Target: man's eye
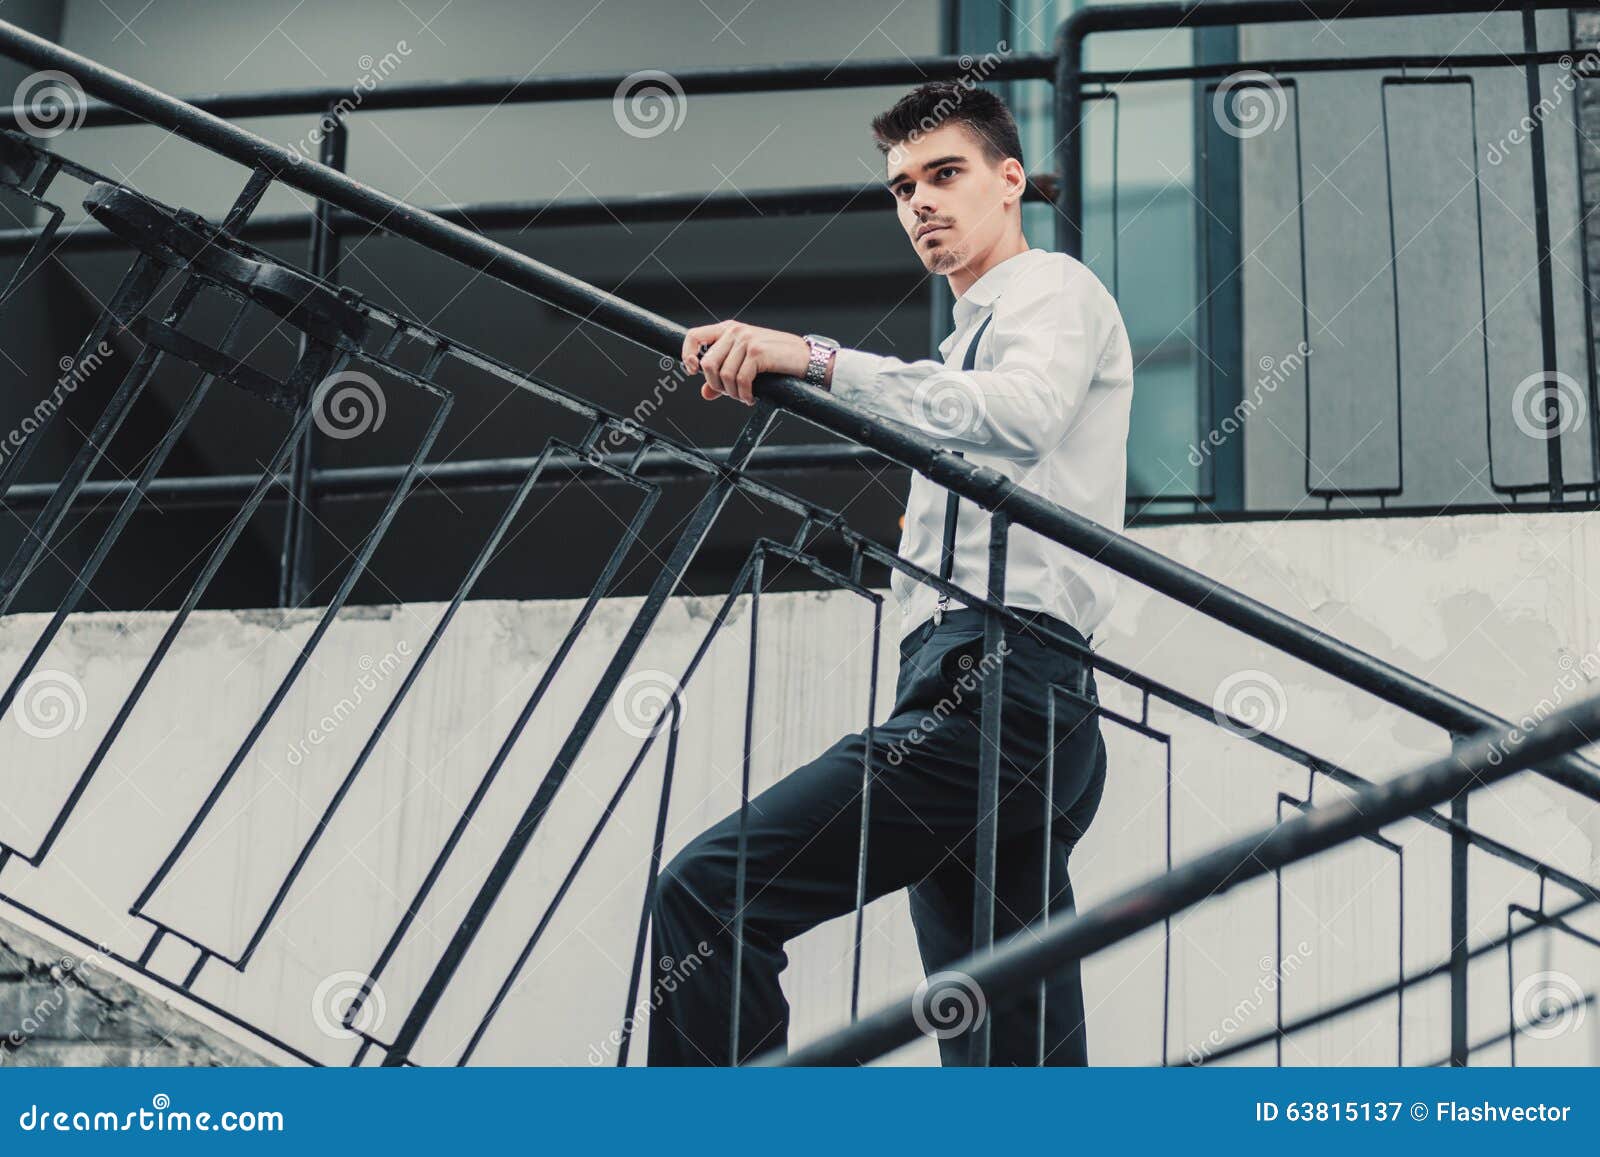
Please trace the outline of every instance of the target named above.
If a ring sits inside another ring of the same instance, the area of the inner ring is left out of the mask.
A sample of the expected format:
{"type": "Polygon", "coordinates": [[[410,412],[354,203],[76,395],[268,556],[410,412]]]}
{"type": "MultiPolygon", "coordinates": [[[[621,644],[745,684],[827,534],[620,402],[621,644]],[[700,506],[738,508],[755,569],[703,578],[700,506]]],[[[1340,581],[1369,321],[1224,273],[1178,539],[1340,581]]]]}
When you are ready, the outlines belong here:
{"type": "Polygon", "coordinates": [[[947,167],[939,171],[941,176],[945,173],[953,173],[959,171],[953,167],[947,167]]]}

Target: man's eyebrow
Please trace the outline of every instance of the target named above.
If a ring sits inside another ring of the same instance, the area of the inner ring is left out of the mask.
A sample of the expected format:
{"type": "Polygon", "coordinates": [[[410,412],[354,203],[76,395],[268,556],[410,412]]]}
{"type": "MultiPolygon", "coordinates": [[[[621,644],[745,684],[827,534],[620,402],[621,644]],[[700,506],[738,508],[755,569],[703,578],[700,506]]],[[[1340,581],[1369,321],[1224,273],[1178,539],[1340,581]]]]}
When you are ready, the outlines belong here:
{"type": "MultiPolygon", "coordinates": [[[[965,163],[968,159],[962,155],[948,155],[925,163],[922,168],[925,173],[955,162],[965,163]]],[[[907,179],[907,173],[903,170],[891,176],[885,183],[888,188],[892,189],[901,181],[907,179]]]]}

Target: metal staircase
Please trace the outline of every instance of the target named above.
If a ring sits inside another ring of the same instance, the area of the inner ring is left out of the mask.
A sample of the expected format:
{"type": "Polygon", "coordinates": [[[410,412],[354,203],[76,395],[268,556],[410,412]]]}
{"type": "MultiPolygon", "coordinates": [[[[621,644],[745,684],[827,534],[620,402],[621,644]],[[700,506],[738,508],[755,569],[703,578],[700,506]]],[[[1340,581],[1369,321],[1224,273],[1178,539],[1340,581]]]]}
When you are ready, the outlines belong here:
{"type": "MultiPolygon", "coordinates": [[[[98,945],[98,930],[70,927],[17,895],[16,881],[45,871],[131,717],[162,708],[147,693],[209,585],[269,499],[306,494],[305,447],[353,404],[384,404],[409,422],[409,457],[367,477],[386,495],[304,643],[198,804],[180,818],[158,870],[130,886],[128,912],[145,932],[141,949],[107,953],[127,970],[220,1016],[293,1058],[319,1063],[305,1046],[203,996],[203,979],[219,968],[244,976],[320,852],[321,840],[533,493],[556,477],[612,481],[636,496],[581,608],[422,875],[342,1020],[356,1038],[348,1064],[467,1064],[652,752],[664,762],[649,853],[649,880],[662,862],[684,692],[740,599],[748,600],[751,636],[775,571],[798,569],[869,608],[877,655],[884,597],[863,576],[896,569],[986,612],[994,633],[1008,617],[1003,543],[1020,526],[1096,558],[1125,578],[1449,734],[1456,754],[1381,783],[1096,652],[1084,656],[1101,678],[1123,687],[1136,710],[1102,707],[1102,723],[1148,739],[1165,750],[1167,872],[1108,902],[972,958],[963,968],[993,999],[1150,927],[1170,925],[1174,916],[1252,878],[1273,875],[1358,840],[1396,857],[1403,942],[1407,846],[1394,832],[1415,824],[1451,856],[1451,953],[1428,969],[1407,971],[1402,951],[1392,982],[1299,1017],[1284,1019],[1205,1055],[1207,1063],[1277,1043],[1337,1017],[1392,1000],[1397,1021],[1395,1063],[1463,1063],[1486,1042],[1467,1039],[1467,964],[1503,951],[1537,931],[1597,942],[1570,919],[1600,897],[1597,885],[1467,823],[1467,798],[1524,768],[1584,800],[1600,802],[1600,767],[1576,753],[1600,727],[1600,700],[1554,714],[1522,736],[1505,720],[930,444],[789,378],[762,379],[758,404],[733,445],[713,452],[677,441],[480,351],[244,240],[264,193],[277,182],[317,198],[321,223],[343,214],[629,339],[664,359],[676,358],[684,328],[459,225],[414,207],[10,25],[0,23],[0,52],[33,68],[64,71],[102,104],[169,130],[247,172],[230,212],[219,223],[151,199],[21,132],[0,133],[0,184],[44,213],[0,298],[3,310],[60,244],[65,207],[74,197],[132,259],[105,311],[82,341],[75,362],[111,341],[136,352],[60,481],[23,502],[16,482],[59,413],[51,409],[0,467],[0,498],[30,529],[0,575],[0,615],[55,548],[85,493],[120,498],[93,550],[0,697],[10,712],[143,504],[173,485],[161,472],[201,406],[221,406],[280,435],[273,455],[245,480],[214,489],[232,508],[154,651],[86,764],[62,792],[41,839],[23,847],[0,841],[0,899],[66,937],[98,945]],[[446,482],[451,469],[433,459],[462,380],[509,386],[537,454],[497,472],[506,495],[500,512],[352,763],[338,774],[316,821],[242,939],[223,943],[158,909],[163,886],[224,799],[398,520],[428,487],[446,482]],[[714,524],[735,496],[757,505],[781,531],[760,536],[619,779],[589,788],[605,797],[599,816],[542,912],[507,911],[500,899],[515,869],[546,830],[546,819],[714,524]],[[787,419],[918,472],[993,514],[988,591],[959,591],[854,529],[844,515],[786,491],[762,475],[763,441],[787,419]],[[656,514],[666,472],[698,490],[620,644],[609,656],[510,833],[447,936],[421,942],[416,922],[517,745],[615,582],[656,514]],[[1304,792],[1276,794],[1281,822],[1183,864],[1172,858],[1172,715],[1227,732],[1305,773],[1304,792]],[[425,1035],[480,933],[493,920],[527,926],[526,942],[497,991],[471,993],[477,1021],[460,1049],[440,1055],[425,1035]],[[155,374],[180,370],[194,383],[157,444],[124,485],[93,482],[94,471],[155,374]],[[1539,904],[1508,903],[1504,938],[1472,944],[1467,926],[1469,852],[1521,873],[1538,886],[1539,904]],[[362,1007],[402,953],[422,943],[431,963],[392,1036],[363,1030],[362,1007]],[[1401,1031],[1407,991],[1440,977],[1451,985],[1451,1035],[1432,1056],[1409,1055],[1401,1031]],[[259,336],[266,331],[290,338],[292,360],[259,336]],[[222,325],[195,324],[212,307],[227,311],[222,325]]],[[[1093,28],[1291,18],[1308,9],[1329,20],[1439,10],[1435,3],[1293,3],[1133,5],[1068,21],[1055,62],[1067,116],[1081,112],[1076,52],[1093,28]]],[[[885,1053],[917,1035],[914,1000],[856,1017],[851,1026],[786,1058],[794,1064],[885,1053]]],[[[1065,161],[1064,238],[1081,237],[1081,160],[1065,161]]],[[[303,511],[292,502],[284,524],[283,575],[296,596],[303,511]]],[[[640,898],[626,1010],[635,1007],[648,940],[649,887],[640,898]]],[[[1194,1063],[1164,1024],[1148,1063],[1194,1063]]],[[[852,992],[859,994],[862,961],[858,906],[852,992]]],[[[978,824],[980,847],[995,846],[993,816],[978,824]]],[[[999,752],[992,748],[978,774],[997,777],[999,752]]],[[[1564,500],[1558,457],[1548,486],[1564,500]]],[[[1513,1045],[1521,1028],[1513,1005],[1507,1030],[1513,1045]]],[[[752,661],[745,710],[757,693],[752,661]]]]}

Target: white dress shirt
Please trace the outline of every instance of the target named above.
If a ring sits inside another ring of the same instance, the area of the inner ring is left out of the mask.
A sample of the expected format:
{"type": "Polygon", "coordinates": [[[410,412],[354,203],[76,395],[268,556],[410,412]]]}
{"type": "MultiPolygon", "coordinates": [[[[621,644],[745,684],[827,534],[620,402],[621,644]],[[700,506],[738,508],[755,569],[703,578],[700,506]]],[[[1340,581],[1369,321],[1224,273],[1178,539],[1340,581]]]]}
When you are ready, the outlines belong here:
{"type": "MultiPolygon", "coordinates": [[[[1115,532],[1124,529],[1127,439],[1133,382],[1131,347],[1115,300],[1091,271],[1069,255],[1034,247],[1000,262],[977,279],[953,305],[954,330],[939,346],[944,362],[927,359],[912,362],[843,347],[835,354],[831,393],[879,416],[910,426],[949,450],[960,450],[972,464],[990,467],[1024,487],[1115,532]],[[990,314],[994,317],[981,339],[974,371],[961,371],[967,345],[990,314]]],[[[1115,596],[1116,576],[1107,567],[1014,523],[1009,531],[1004,603],[1053,615],[1089,636],[1106,616],[1115,596]]],[[[899,554],[936,576],[940,570],[947,491],[913,472],[899,554]]],[[[990,514],[969,500],[960,501],[952,583],[975,594],[987,593],[990,514]]],[[[902,614],[902,634],[919,626],[933,614],[937,591],[895,570],[890,583],[902,614]]]]}

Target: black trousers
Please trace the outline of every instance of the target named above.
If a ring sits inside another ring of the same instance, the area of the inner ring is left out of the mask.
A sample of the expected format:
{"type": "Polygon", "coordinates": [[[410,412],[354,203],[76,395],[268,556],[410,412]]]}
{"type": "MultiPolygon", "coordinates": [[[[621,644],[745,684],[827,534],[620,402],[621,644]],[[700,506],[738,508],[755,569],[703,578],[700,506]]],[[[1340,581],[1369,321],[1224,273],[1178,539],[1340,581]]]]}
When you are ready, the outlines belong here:
{"type": "MultiPolygon", "coordinates": [[[[984,649],[983,615],[958,609],[903,639],[896,702],[890,719],[874,727],[867,806],[866,899],[907,887],[920,953],[930,977],[971,952],[973,941],[981,696],[998,658],[984,649]]],[[[1093,674],[1079,658],[1027,629],[1008,624],[1005,639],[994,931],[997,940],[1074,907],[1067,860],[1099,806],[1106,770],[1093,674]],[[1052,739],[1048,708],[1055,698],[1053,774],[1046,776],[1052,739]],[[1066,687],[1089,702],[1051,690],[1066,687]]],[[[737,1063],[787,1045],[789,1007],[779,985],[787,940],[856,906],[867,742],[865,733],[850,734],[749,802],[746,820],[746,868],[737,1063]]],[[[648,1051],[651,1065],[728,1065],[731,1057],[740,818],[736,811],[693,840],[660,874],[652,895],[653,939],[648,1051]]],[[[991,1021],[991,1064],[1087,1064],[1081,972],[1075,963],[1045,984],[1042,1032],[1039,988],[996,1002],[988,994],[962,993],[968,1007],[983,1006],[991,1021]]],[[[957,1004],[940,1009],[937,999],[927,1018],[945,1066],[967,1064],[968,1041],[957,1004]]],[[[1074,629],[1046,615],[1027,617],[1082,644],[1074,629]]]]}

